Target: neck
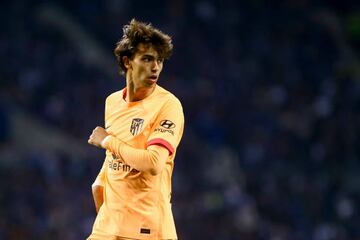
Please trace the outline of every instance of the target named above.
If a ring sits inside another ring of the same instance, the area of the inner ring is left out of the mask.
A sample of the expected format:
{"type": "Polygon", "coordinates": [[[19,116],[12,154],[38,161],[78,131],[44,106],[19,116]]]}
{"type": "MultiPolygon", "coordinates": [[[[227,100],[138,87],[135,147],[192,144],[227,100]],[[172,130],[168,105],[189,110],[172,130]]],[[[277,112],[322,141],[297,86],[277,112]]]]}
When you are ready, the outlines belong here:
{"type": "Polygon", "coordinates": [[[155,89],[155,83],[153,86],[149,87],[138,87],[131,81],[127,80],[127,84],[126,85],[127,89],[126,96],[125,100],[128,102],[133,102],[142,100],[152,94],[155,89]]]}

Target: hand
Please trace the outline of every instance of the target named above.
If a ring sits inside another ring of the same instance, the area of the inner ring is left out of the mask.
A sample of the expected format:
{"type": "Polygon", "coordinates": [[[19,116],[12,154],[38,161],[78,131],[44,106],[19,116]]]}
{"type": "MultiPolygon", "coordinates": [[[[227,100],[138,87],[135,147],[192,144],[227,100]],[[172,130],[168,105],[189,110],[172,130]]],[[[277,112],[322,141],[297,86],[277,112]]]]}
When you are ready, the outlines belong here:
{"type": "Polygon", "coordinates": [[[92,133],[89,138],[88,143],[97,147],[103,148],[102,147],[101,142],[103,141],[105,137],[109,135],[104,128],[97,126],[92,132],[92,133]]]}

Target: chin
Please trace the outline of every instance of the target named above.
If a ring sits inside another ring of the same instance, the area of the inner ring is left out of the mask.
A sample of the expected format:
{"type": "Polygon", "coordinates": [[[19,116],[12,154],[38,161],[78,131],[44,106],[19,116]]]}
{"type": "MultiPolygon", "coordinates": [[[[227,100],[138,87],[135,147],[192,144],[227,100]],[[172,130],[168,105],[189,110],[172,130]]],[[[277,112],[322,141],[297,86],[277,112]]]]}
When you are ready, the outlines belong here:
{"type": "Polygon", "coordinates": [[[146,83],[144,85],[147,87],[151,87],[155,85],[156,85],[157,81],[146,81],[146,83]]]}

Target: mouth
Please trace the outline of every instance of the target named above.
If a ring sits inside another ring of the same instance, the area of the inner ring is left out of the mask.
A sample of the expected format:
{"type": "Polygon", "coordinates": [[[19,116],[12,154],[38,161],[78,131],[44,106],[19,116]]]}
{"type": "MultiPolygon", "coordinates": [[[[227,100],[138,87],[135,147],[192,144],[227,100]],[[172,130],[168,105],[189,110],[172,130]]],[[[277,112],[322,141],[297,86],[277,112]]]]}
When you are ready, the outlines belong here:
{"type": "Polygon", "coordinates": [[[157,75],[151,75],[148,79],[152,82],[156,82],[158,78],[157,75]]]}

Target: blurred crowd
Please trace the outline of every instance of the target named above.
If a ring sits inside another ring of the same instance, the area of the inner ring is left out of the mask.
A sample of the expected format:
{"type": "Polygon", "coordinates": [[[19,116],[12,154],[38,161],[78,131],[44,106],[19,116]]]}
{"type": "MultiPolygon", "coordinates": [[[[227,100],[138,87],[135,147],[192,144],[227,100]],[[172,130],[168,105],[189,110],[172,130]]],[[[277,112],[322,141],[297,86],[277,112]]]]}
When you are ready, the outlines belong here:
{"type": "MultiPolygon", "coordinates": [[[[85,143],[94,126],[103,124],[104,102],[107,95],[125,86],[123,77],[119,76],[112,51],[122,34],[122,26],[132,18],[152,23],[173,37],[175,53],[165,65],[159,84],[171,91],[182,101],[185,113],[185,131],[175,162],[172,203],[179,239],[303,240],[360,240],[360,64],[358,60],[360,47],[360,16],[355,5],[332,1],[288,0],[271,2],[265,1],[200,0],[144,1],[115,0],[105,1],[17,1],[0,2],[0,153],[13,144],[11,115],[13,109],[21,109],[48,126],[61,131],[85,143]],[[113,60],[112,73],[85,60],[78,46],[86,43],[76,43],[57,26],[44,21],[43,9],[59,8],[76,22],[113,60]]],[[[89,154],[76,158],[63,151],[47,151],[43,149],[32,149],[12,164],[5,164],[0,160],[0,239],[84,239],[90,232],[95,214],[90,188],[104,158],[101,150],[94,152],[89,145],[89,154]]]]}

